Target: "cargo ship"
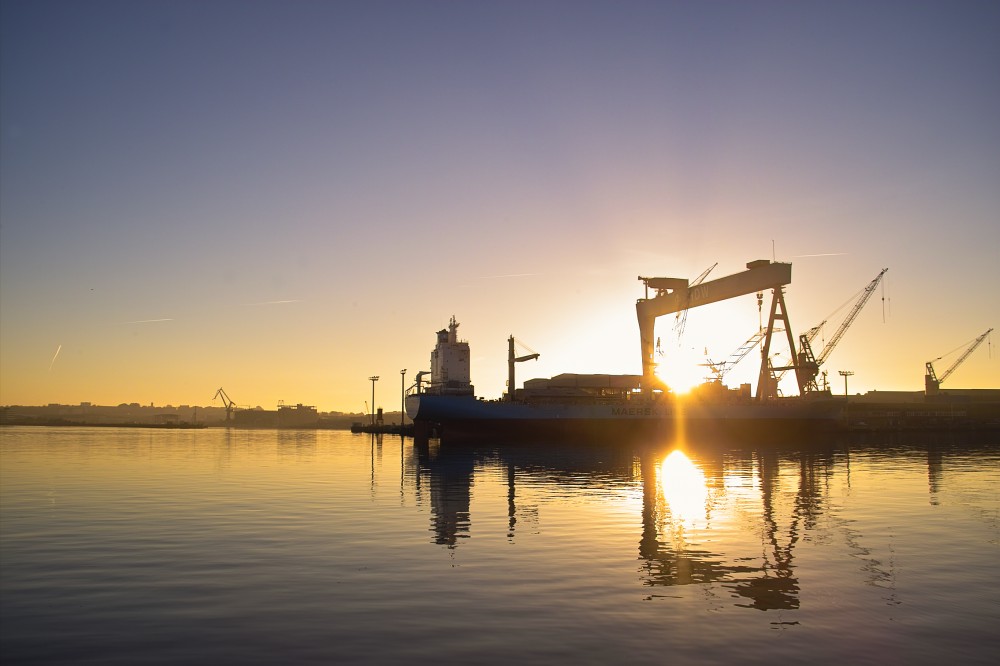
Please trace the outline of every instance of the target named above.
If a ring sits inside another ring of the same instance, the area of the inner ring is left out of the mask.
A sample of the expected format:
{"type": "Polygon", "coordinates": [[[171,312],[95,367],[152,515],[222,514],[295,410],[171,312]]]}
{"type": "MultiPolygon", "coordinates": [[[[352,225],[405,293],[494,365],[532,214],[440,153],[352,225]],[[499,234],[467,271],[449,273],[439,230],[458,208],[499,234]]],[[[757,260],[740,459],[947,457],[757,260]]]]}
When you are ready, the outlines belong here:
{"type": "Polygon", "coordinates": [[[552,439],[559,438],[606,441],[647,436],[721,435],[730,438],[778,439],[797,438],[834,431],[839,427],[843,402],[828,398],[783,398],[761,403],[724,387],[705,386],[709,391],[678,395],[664,392],[645,397],[637,388],[626,391],[591,389],[605,380],[611,385],[616,385],[622,376],[586,375],[561,375],[550,379],[558,393],[560,386],[587,384],[587,397],[552,398],[549,389],[520,391],[517,401],[483,399],[470,395],[422,393],[406,396],[407,415],[413,420],[417,436],[457,440],[524,438],[552,439]]]}
{"type": "Polygon", "coordinates": [[[640,436],[673,436],[692,433],[773,439],[802,438],[839,429],[844,401],[833,398],[828,390],[807,390],[795,397],[781,397],[777,390],[777,371],[795,369],[800,387],[814,384],[816,365],[805,362],[786,368],[772,368],[767,358],[773,331],[785,332],[794,355],[794,347],[781,288],[791,280],[790,265],[763,260],[747,264],[748,271],[691,288],[686,280],[670,278],[644,278],[648,297],[637,301],[643,357],[643,375],[563,374],[552,378],[527,380],[522,389],[515,389],[514,365],[535,356],[515,357],[513,336],[509,340],[507,393],[497,401],[477,398],[471,381],[469,343],[458,339],[458,322],[452,316],[448,328],[438,331],[429,372],[418,373],[416,382],[405,399],[406,413],[413,420],[417,437],[439,437],[443,440],[554,438],[610,440],[640,436]],[[774,296],[766,331],[762,335],[762,366],[757,396],[751,394],[749,383],[732,390],[718,381],[709,381],[686,394],[675,394],[655,375],[653,321],[658,316],[748,293],[756,293],[760,304],[763,290],[770,288],[774,296]],[[421,381],[429,374],[429,383],[421,381]]]}

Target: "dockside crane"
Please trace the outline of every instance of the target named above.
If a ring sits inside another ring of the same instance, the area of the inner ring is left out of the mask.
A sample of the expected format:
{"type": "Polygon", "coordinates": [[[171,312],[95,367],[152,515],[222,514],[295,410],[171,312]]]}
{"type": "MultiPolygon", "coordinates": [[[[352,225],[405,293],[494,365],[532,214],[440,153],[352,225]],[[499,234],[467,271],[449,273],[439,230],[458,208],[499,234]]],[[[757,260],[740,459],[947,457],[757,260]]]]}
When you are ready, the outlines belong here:
{"type": "Polygon", "coordinates": [[[509,336],[508,343],[509,343],[508,354],[508,382],[507,401],[513,401],[515,393],[515,363],[538,359],[541,355],[535,352],[512,336],[509,336]],[[531,353],[520,356],[516,356],[515,349],[515,341],[531,353]]]}
{"type": "Polygon", "coordinates": [[[432,374],[431,371],[418,371],[415,377],[415,381],[414,385],[409,388],[414,389],[417,394],[422,393],[422,383],[423,377],[427,376],[432,374]]]}
{"type": "Polygon", "coordinates": [[[220,387],[217,391],[213,399],[213,401],[221,398],[226,410],[226,421],[227,423],[231,422],[232,415],[236,408],[235,404],[226,393],[223,388],[220,387]]]}
{"type": "Polygon", "coordinates": [[[925,387],[925,395],[935,395],[939,392],[940,386],[979,346],[990,334],[994,328],[990,328],[974,340],[971,344],[951,366],[939,377],[936,374],[932,362],[940,360],[944,357],[942,356],[931,361],[926,362],[925,387]]]}
{"type": "Polygon", "coordinates": [[[884,268],[864,289],[859,299],[818,356],[814,355],[811,345],[823,324],[813,328],[800,336],[800,345],[797,362],[797,366],[801,371],[798,376],[800,384],[800,393],[819,391],[816,380],[820,367],[836,346],[874,292],[889,268],[884,268]]]}
{"type": "Polygon", "coordinates": [[[765,329],[761,328],[749,338],[723,362],[712,362],[710,358],[707,365],[713,372],[717,381],[722,382],[726,374],[746,357],[763,339],[766,333],[765,329]]]}

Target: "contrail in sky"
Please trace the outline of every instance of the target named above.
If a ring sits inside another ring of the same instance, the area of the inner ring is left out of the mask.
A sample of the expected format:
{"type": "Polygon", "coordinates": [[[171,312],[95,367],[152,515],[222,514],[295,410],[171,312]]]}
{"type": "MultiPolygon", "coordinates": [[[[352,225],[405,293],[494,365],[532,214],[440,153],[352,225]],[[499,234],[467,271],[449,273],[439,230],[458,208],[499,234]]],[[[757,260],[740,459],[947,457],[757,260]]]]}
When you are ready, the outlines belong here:
{"type": "Polygon", "coordinates": [[[121,322],[123,324],[132,324],[153,323],[160,322],[173,321],[173,318],[161,318],[157,319],[137,320],[133,321],[121,322]]]}
{"type": "Polygon", "coordinates": [[[58,356],[61,351],[61,344],[59,344],[51,361],[49,370],[51,373],[51,370],[58,356]]]}
{"type": "Polygon", "coordinates": [[[247,304],[250,305],[274,305],[296,303],[301,302],[301,299],[290,299],[286,300],[279,300],[260,302],[247,304]]]}
{"type": "Polygon", "coordinates": [[[482,276],[478,279],[495,279],[506,278],[523,277],[539,275],[536,273],[521,273],[519,274],[506,274],[502,275],[482,276]]]}
{"type": "Polygon", "coordinates": [[[827,253],[813,254],[797,255],[793,258],[821,257],[834,256],[842,256],[848,254],[844,252],[837,253],[827,253]]]}

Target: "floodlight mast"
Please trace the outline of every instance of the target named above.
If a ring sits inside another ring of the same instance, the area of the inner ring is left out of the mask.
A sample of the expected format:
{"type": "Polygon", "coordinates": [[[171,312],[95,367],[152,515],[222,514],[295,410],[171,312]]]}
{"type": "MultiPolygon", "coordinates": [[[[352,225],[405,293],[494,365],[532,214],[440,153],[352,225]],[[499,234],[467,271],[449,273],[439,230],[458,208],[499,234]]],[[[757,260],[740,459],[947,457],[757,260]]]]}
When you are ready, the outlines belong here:
{"type": "Polygon", "coordinates": [[[375,383],[379,380],[379,376],[370,376],[368,380],[372,382],[372,392],[371,415],[371,425],[374,426],[375,424],[375,383]]]}

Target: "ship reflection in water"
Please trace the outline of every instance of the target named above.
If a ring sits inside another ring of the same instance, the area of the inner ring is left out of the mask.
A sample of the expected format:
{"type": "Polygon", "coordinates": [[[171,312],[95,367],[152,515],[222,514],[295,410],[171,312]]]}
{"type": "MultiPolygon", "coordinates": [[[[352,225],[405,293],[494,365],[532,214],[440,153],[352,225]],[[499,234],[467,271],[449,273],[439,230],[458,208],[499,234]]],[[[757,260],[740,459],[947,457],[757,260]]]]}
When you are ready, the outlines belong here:
{"type": "MultiPolygon", "coordinates": [[[[638,531],[639,576],[641,585],[654,589],[647,599],[665,595],[668,587],[713,584],[729,591],[735,606],[763,610],[798,610],[803,585],[797,574],[796,549],[810,532],[817,541],[829,541],[838,531],[847,556],[859,562],[867,584],[889,589],[884,599],[893,600],[893,573],[862,544],[864,537],[827,512],[836,510],[833,496],[850,496],[852,446],[844,445],[824,448],[744,450],[671,444],[633,448],[616,446],[554,447],[495,446],[487,448],[444,446],[435,440],[414,447],[412,478],[424,497],[429,497],[433,542],[454,549],[473,535],[474,489],[484,475],[506,483],[508,541],[517,541],[519,523],[529,522],[536,532],[543,523],[537,502],[525,501],[518,489],[526,484],[534,497],[542,483],[548,495],[570,503],[598,490],[616,489],[616,497],[632,497],[638,531]]],[[[927,504],[936,505],[943,481],[942,470],[946,447],[927,446],[927,504]]]]}

